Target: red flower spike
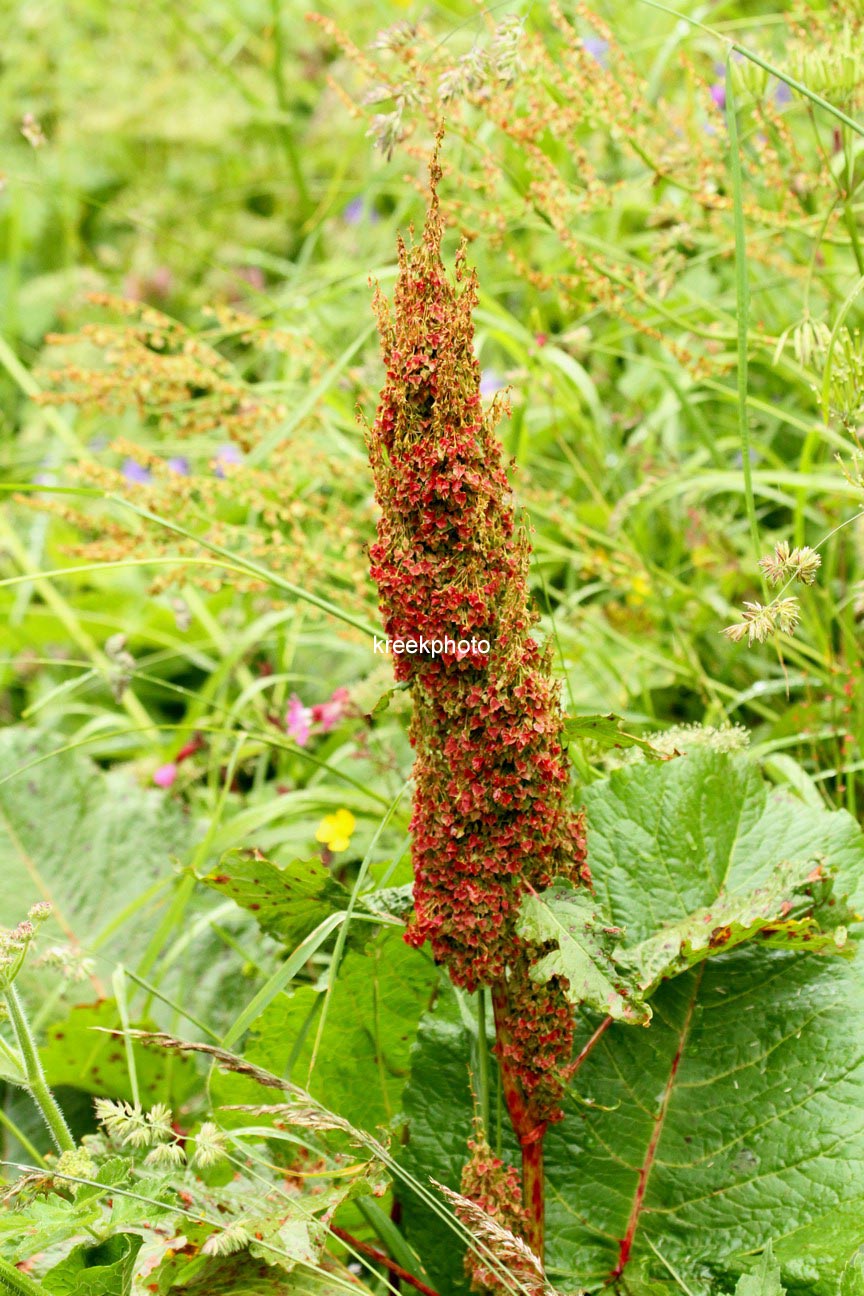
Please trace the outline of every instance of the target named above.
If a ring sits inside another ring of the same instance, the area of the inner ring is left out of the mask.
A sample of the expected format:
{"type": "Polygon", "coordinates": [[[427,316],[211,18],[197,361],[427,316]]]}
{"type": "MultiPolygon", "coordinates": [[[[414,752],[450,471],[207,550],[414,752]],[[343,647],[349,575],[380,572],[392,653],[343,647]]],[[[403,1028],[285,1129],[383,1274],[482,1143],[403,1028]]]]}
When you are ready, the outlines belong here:
{"type": "Polygon", "coordinates": [[[410,685],[414,706],[410,737],[416,753],[412,832],[415,914],[406,938],[413,946],[429,941],[435,958],[447,967],[453,982],[468,989],[505,982],[512,1011],[506,1051],[538,1122],[560,1116],[561,1066],[569,1060],[573,1019],[560,984],[536,986],[529,977],[532,953],[514,932],[520,896],[529,887],[540,889],[556,876],[587,882],[584,829],[568,798],[569,773],[558,687],[551,677],[550,654],[530,636],[538,616],[531,607],[528,582],[529,540],[515,514],[494,428],[504,403],[482,409],[471,316],[477,300],[476,278],[463,270],[463,251],[457,257],[457,287],[448,281],[439,255],[443,228],[435,187],[441,173],[436,160],[431,168],[432,198],[421,240],[409,251],[401,241],[393,315],[378,292],[375,301],[387,377],[368,442],[380,518],[370,558],[386,634],[394,639],[489,640],[489,652],[399,655],[394,675],[410,685]]]}

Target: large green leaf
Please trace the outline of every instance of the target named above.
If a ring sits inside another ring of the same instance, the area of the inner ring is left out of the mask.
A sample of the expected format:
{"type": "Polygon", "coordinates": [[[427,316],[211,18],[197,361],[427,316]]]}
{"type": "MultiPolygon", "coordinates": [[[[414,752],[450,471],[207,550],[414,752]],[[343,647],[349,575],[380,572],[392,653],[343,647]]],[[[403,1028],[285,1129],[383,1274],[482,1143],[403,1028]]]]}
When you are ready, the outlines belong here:
{"type": "MultiPolygon", "coordinates": [[[[613,1023],[578,1071],[564,1121],[547,1132],[547,1260],[552,1281],[566,1291],[602,1286],[620,1265],[624,1237],[633,1240],[624,1273],[668,1281],[670,1264],[695,1296],[719,1287],[730,1292],[751,1255],[773,1239],[785,1286],[798,1293],[835,1296],[840,1273],[864,1237],[864,1228],[847,1215],[864,1195],[864,967],[859,959],[837,961],[752,944],[729,951],[660,985],[652,998],[653,1022],[641,1031],[613,1023]],[[849,1222],[830,1252],[806,1269],[783,1241],[842,1212],[849,1222]]],[[[767,883],[781,862],[823,854],[859,907],[864,893],[864,840],[850,815],[817,810],[779,792],[768,793],[750,760],[702,750],[660,765],[634,764],[586,790],[590,859],[598,893],[633,945],[725,896],[743,895],[767,883]]],[[[472,1105],[466,1077],[470,1054],[470,1033],[453,1022],[424,1025],[405,1098],[411,1140],[404,1154],[414,1176],[458,1186],[459,1152],[470,1129],[472,1105]]],[[[445,1289],[453,1270],[454,1236],[406,1198],[406,1226],[428,1269],[445,1289]]],[[[586,1020],[577,1044],[585,1042],[599,1020],[586,1020]]]]}
{"type": "Polygon", "coordinates": [[[711,1269],[737,1252],[753,1250],[829,1209],[864,1187],[864,1119],[862,1081],[864,1002],[855,964],[825,963],[811,957],[745,947],[664,984],[653,999],[654,1019],[648,1032],[608,1031],[578,1074],[579,1105],[571,1105],[565,1122],[548,1133],[550,1264],[575,1283],[599,1284],[619,1265],[622,1240],[635,1225],[630,1260],[650,1257],[652,1242],[694,1289],[707,1290],[711,1269]]]}
{"type": "MultiPolygon", "coordinates": [[[[133,1098],[124,1039],[105,1032],[121,1029],[121,1022],[117,1005],[112,999],[73,1007],[65,1018],[49,1027],[40,1055],[49,1086],[69,1086],[100,1096],[129,1100],[133,1098]]],[[[168,1054],[144,1048],[134,1040],[132,1046],[141,1103],[146,1107],[160,1101],[176,1106],[196,1085],[196,1070],[190,1056],[168,1054]]],[[[132,1028],[151,1029],[152,1023],[135,1021],[132,1028]]]]}
{"type": "Polygon", "coordinates": [[[864,1296],[864,1252],[858,1251],[848,1262],[841,1273],[839,1287],[839,1296],[864,1296]]]}
{"type": "MultiPolygon", "coordinates": [[[[288,1272],[279,1265],[272,1265],[243,1251],[227,1257],[189,1256],[180,1254],[162,1263],[154,1273],[160,1296],[170,1292],[188,1292],[193,1296],[343,1296],[349,1288],[345,1277],[305,1269],[288,1272]]],[[[356,1289],[360,1296],[369,1290],[357,1282],[356,1289]]]]}
{"type": "Polygon", "coordinates": [[[732,897],[768,883],[778,863],[821,855],[838,874],[838,891],[864,893],[861,880],[862,840],[854,820],[844,812],[832,814],[807,805],[780,789],[768,791],[753,761],[704,749],[659,765],[640,764],[618,770],[607,780],[583,790],[588,813],[589,855],[597,893],[616,923],[625,927],[629,947],[711,903],[722,893],[732,897]]]}
{"type": "Polygon", "coordinates": [[[574,1004],[609,1015],[615,1020],[647,1025],[652,1011],[642,1000],[666,979],[755,937],[772,947],[852,957],[855,951],[844,922],[855,916],[833,896],[834,877],[819,859],[780,862],[765,885],[734,895],[719,894],[711,903],[628,948],[618,945],[624,929],[615,927],[588,892],[561,881],[540,893],[529,893],[523,899],[516,931],[525,939],[543,947],[556,946],[535,961],[530,975],[542,983],[554,976],[566,979],[568,997],[574,1004]]]}
{"type": "Polygon", "coordinates": [[[523,900],[516,931],[524,939],[540,946],[554,945],[558,947],[544,955],[532,966],[531,977],[543,983],[554,976],[567,979],[569,998],[617,1020],[646,1025],[652,1012],[642,1001],[634,984],[615,963],[613,955],[621,930],[603,917],[590,894],[564,884],[551,887],[539,894],[529,893],[523,900]]]}
{"type": "MultiPolygon", "coordinates": [[[[387,927],[363,950],[350,950],[344,958],[330,998],[320,1046],[313,1062],[313,1051],[326,992],[305,985],[291,995],[278,995],[257,1021],[245,1051],[246,1059],[308,1088],[317,1099],[356,1126],[373,1132],[380,1124],[388,1124],[401,1110],[401,1095],[409,1073],[409,1056],[419,1019],[429,1003],[439,973],[429,959],[404,943],[399,932],[387,927]]],[[[273,1102],[272,1093],[239,1076],[215,1073],[211,1082],[213,1101],[224,1104],[273,1102]]]]}
{"type": "MultiPolygon", "coordinates": [[[[234,849],[223,855],[218,866],[200,879],[205,885],[230,898],[240,907],[252,915],[262,930],[292,950],[329,915],[348,911],[351,892],[335,878],[320,858],[296,859],[283,866],[271,861],[258,849],[234,849]]],[[[354,912],[365,915],[404,918],[412,904],[411,885],[376,889],[356,898],[354,912]]],[[[366,925],[358,924],[348,935],[352,944],[366,939],[370,931],[366,925]]]]}
{"type": "Polygon", "coordinates": [[[657,759],[662,758],[649,741],[625,731],[622,727],[625,722],[621,716],[612,713],[597,715],[585,715],[566,717],[564,728],[564,736],[568,742],[576,740],[589,741],[601,748],[627,748],[634,747],[657,759]]]}
{"type": "Polygon", "coordinates": [[[785,861],[777,866],[767,883],[748,892],[719,896],[711,904],[666,927],[635,946],[615,952],[617,964],[635,978],[641,993],[650,994],[661,981],[755,937],[768,946],[812,953],[853,956],[856,947],[849,941],[845,920],[850,917],[847,908],[833,896],[833,878],[818,859],[801,861],[785,861]]]}
{"type": "Polygon", "coordinates": [[[137,1255],[143,1240],[139,1233],[118,1233],[97,1244],[78,1244],[67,1256],[44,1275],[42,1281],[45,1290],[52,1296],[129,1296],[137,1255]]]}
{"type": "MultiPolygon", "coordinates": [[[[774,1251],[781,1268],[786,1285],[793,1291],[806,1290],[814,1284],[825,1286],[842,1278],[844,1270],[848,1270],[847,1283],[853,1281],[854,1272],[864,1255],[856,1254],[864,1244],[864,1196],[836,1205],[775,1241],[774,1251]]],[[[860,1293],[854,1296],[864,1296],[864,1282],[860,1293]]]]}
{"type": "Polygon", "coordinates": [[[90,1194],[82,1201],[51,1193],[29,1200],[25,1199],[23,1204],[9,1203],[0,1214],[0,1241],[3,1258],[13,1263],[31,1260],[35,1256],[92,1230],[100,1223],[103,1212],[100,1203],[90,1194]]]}
{"type": "Polygon", "coordinates": [[[12,728],[0,730],[0,789],[0,926],[13,926],[36,901],[49,900],[53,907],[53,938],[88,950],[102,937],[100,952],[128,961],[145,944],[162,897],[143,902],[116,931],[113,926],[158,880],[172,875],[172,856],[184,853],[191,839],[191,827],[181,808],[160,790],[144,788],[123,769],[105,773],[79,752],[59,751],[64,742],[61,736],[12,728]]]}
{"type": "MultiPolygon", "coordinates": [[[[58,942],[94,956],[93,974],[78,986],[67,983],[65,999],[88,1001],[110,989],[112,967],[120,960],[133,970],[163,920],[181,879],[175,862],[188,856],[197,832],[182,804],[162,790],[143,787],[132,773],[122,768],[106,773],[80,752],[62,752],[63,736],[11,728],[0,732],[0,926],[14,925],[35,901],[49,898],[55,912],[39,942],[41,949],[58,942]]],[[[248,980],[233,951],[206,923],[204,911],[219,906],[215,895],[201,888],[190,900],[183,917],[200,920],[194,938],[154,973],[162,992],[215,1029],[227,1028],[236,1015],[237,996],[249,997],[248,980]]],[[[244,929],[255,932],[250,916],[238,910],[235,916],[222,917],[220,927],[242,942],[244,929]]],[[[30,1000],[35,984],[44,989],[44,972],[37,978],[28,964],[23,979],[24,995],[30,1000]]],[[[276,949],[268,940],[259,941],[258,961],[267,968],[276,949]]],[[[166,944],[184,945],[176,926],[166,934],[166,944]]],[[[172,1020],[158,1001],[152,1009],[165,1025],[172,1020]]]]}
{"type": "Polygon", "coordinates": [[[742,1275],[735,1288],[735,1296],[784,1296],[785,1290],[780,1279],[780,1268],[774,1257],[770,1241],[762,1253],[757,1267],[750,1273],[742,1275]]]}
{"type": "Polygon", "coordinates": [[[288,947],[293,948],[330,913],[346,910],[351,894],[337,881],[319,858],[295,860],[283,867],[268,860],[260,851],[235,849],[224,854],[217,867],[202,878],[203,882],[253,914],[262,929],[288,947]]]}

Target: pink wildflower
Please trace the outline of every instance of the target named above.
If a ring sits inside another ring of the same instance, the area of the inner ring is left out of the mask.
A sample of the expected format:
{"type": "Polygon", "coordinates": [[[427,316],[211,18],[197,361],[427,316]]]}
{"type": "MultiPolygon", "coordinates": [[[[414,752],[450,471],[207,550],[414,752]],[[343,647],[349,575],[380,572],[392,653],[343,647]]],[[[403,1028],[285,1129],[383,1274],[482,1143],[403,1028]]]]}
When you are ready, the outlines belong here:
{"type": "Polygon", "coordinates": [[[311,709],[311,714],[313,722],[318,725],[323,733],[329,732],[339,724],[346,714],[349,692],[347,688],[341,687],[333,691],[330,698],[326,702],[313,705],[311,709]]]}
{"type": "Polygon", "coordinates": [[[156,770],[153,775],[153,781],[155,785],[161,788],[166,789],[170,788],[173,784],[176,778],[178,770],[177,764],[172,761],[163,765],[156,770]]]}
{"type": "Polygon", "coordinates": [[[296,694],[291,694],[285,719],[286,730],[289,736],[301,747],[305,747],[309,741],[312,718],[312,710],[304,705],[296,694]]]}

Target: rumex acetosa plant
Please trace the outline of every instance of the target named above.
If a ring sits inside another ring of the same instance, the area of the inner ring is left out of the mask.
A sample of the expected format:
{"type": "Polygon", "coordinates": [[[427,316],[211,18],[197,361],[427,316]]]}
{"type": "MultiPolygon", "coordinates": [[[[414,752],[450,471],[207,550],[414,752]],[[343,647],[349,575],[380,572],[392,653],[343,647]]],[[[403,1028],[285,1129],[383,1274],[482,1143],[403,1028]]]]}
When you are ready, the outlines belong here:
{"type": "Polygon", "coordinates": [[[478,298],[475,276],[464,269],[464,248],[457,253],[457,286],[451,285],[441,260],[443,222],[435,189],[441,173],[436,155],[431,168],[431,203],[421,239],[410,251],[400,242],[394,313],[375,296],[387,378],[368,442],[381,516],[370,560],[388,638],[441,640],[443,652],[395,657],[395,676],[410,686],[414,705],[411,738],[416,754],[412,827],[415,915],[405,939],[418,946],[427,941],[458,987],[491,987],[502,1081],[510,1118],[522,1148],[524,1216],[512,1202],[509,1220],[543,1256],[543,1134],[548,1122],[560,1119],[564,1066],[569,1059],[573,1035],[572,1012],[558,977],[540,986],[529,975],[536,950],[516,933],[519,903],[526,890],[546,888],[554,877],[587,882],[583,822],[571,805],[563,721],[549,653],[531,634],[537,615],[531,608],[528,584],[529,541],[515,511],[494,428],[503,404],[484,410],[479,392],[480,372],[473,348],[472,311],[478,298]]]}

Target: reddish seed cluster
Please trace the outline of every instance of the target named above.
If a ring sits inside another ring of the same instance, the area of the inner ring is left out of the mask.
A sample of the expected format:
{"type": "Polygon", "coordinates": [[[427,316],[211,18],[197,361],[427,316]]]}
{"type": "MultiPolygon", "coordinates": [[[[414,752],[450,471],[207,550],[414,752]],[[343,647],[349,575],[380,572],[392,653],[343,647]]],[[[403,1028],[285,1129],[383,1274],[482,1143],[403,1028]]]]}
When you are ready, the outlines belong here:
{"type": "MultiPolygon", "coordinates": [[[[469,1160],[463,1168],[460,1187],[462,1195],[476,1204],[499,1225],[517,1235],[521,1234],[524,1222],[521,1185],[518,1171],[493,1153],[482,1132],[478,1130],[474,1139],[468,1139],[469,1160]]],[[[469,1247],[465,1259],[465,1266],[474,1290],[486,1292],[503,1290],[500,1274],[484,1263],[482,1250],[469,1247]]],[[[470,1226],[472,1219],[467,1217],[462,1221],[470,1226]]]]}
{"type": "Polygon", "coordinates": [[[493,1153],[481,1131],[477,1130],[474,1138],[467,1141],[470,1158],[463,1168],[461,1182],[461,1193],[472,1200],[501,1225],[518,1234],[523,1211],[518,1171],[493,1153]]]}
{"type": "Polygon", "coordinates": [[[489,649],[397,658],[396,676],[410,684],[414,703],[411,739],[416,751],[413,844],[415,916],[406,939],[417,945],[429,940],[436,958],[447,966],[454,982],[470,990],[506,980],[513,1008],[510,1049],[528,1098],[536,1094],[546,1120],[556,1115],[551,1072],[571,1048],[571,1016],[559,986],[535,987],[513,922],[525,887],[543,888],[555,876],[586,879],[583,825],[571,808],[558,686],[551,678],[549,654],[530,635],[534,621],[527,580],[529,545],[524,529],[517,524],[494,427],[502,402],[484,413],[479,392],[479,366],[474,354],[472,312],[478,298],[475,277],[464,273],[462,251],[457,255],[457,289],[448,281],[440,257],[442,223],[435,194],[439,170],[432,165],[432,202],[421,240],[410,252],[401,244],[393,317],[379,295],[375,298],[388,377],[368,443],[381,514],[370,560],[387,634],[392,639],[419,638],[488,641],[489,649]]]}

